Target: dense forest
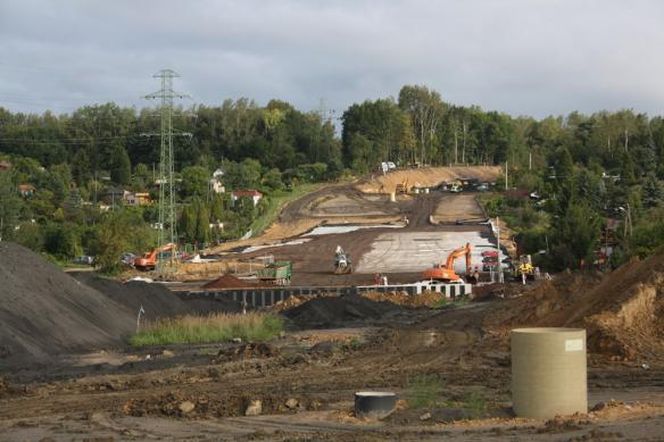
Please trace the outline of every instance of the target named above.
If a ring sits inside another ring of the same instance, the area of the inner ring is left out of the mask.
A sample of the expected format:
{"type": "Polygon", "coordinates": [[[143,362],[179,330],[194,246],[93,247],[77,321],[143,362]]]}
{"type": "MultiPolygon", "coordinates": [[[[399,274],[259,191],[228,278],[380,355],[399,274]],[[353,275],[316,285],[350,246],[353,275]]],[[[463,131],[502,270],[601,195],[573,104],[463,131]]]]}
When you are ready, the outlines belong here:
{"type": "MultiPolygon", "coordinates": [[[[289,191],[293,186],[375,171],[382,161],[392,161],[401,167],[416,166],[498,164],[508,167],[510,179],[507,187],[536,192],[543,198],[537,206],[504,193],[486,200],[489,212],[509,218],[526,252],[548,249],[551,267],[577,266],[580,260],[590,260],[609,218],[618,220],[624,228],[618,229],[616,261],[633,254],[646,254],[664,241],[664,214],[661,181],[664,177],[664,119],[627,110],[548,117],[540,120],[445,103],[439,93],[423,86],[403,86],[396,99],[392,97],[354,104],[342,113],[340,137],[333,122],[318,113],[299,111],[287,102],[272,100],[264,107],[246,99],[228,100],[219,106],[198,106],[175,110],[175,169],[178,176],[179,230],[183,242],[200,243],[241,236],[255,218],[261,215],[271,195],[289,191]],[[221,169],[226,189],[258,189],[267,196],[260,204],[231,204],[228,194],[210,193],[209,181],[214,171],[221,169]],[[223,232],[211,232],[204,226],[220,221],[227,225],[223,232]]],[[[159,161],[159,119],[155,109],[124,108],[112,103],[82,107],[71,114],[57,115],[47,111],[40,115],[16,113],[0,107],[0,158],[12,166],[0,175],[0,235],[66,260],[84,252],[117,256],[126,248],[142,251],[154,241],[150,226],[157,220],[155,207],[130,207],[101,213],[96,206],[111,187],[155,194],[155,171],[159,161]]]]}

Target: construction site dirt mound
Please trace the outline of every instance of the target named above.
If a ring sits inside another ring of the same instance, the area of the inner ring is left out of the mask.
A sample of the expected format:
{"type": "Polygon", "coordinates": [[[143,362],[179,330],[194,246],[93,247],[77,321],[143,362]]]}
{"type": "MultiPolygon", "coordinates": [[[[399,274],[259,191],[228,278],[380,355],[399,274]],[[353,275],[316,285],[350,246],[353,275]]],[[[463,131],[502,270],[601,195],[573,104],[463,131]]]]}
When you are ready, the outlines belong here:
{"type": "Polygon", "coordinates": [[[190,293],[178,293],[178,296],[183,300],[191,314],[206,315],[216,313],[237,313],[242,312],[243,308],[240,302],[223,296],[214,298],[205,295],[201,293],[192,292],[190,293]]]}
{"type": "Polygon", "coordinates": [[[2,242],[0,246],[0,352],[0,365],[48,360],[53,356],[68,353],[120,346],[125,336],[135,329],[135,317],[133,312],[99,292],[81,283],[30,250],[14,243],[2,242]]]}
{"type": "Polygon", "coordinates": [[[192,309],[174,293],[163,285],[156,283],[148,283],[140,281],[131,281],[123,283],[99,276],[91,272],[76,272],[71,275],[84,284],[104,294],[114,301],[127,307],[133,312],[137,312],[142,307],[145,312],[146,318],[154,318],[176,316],[191,313],[192,309]]]}
{"type": "Polygon", "coordinates": [[[236,277],[232,275],[227,274],[209,282],[202,286],[202,288],[209,289],[215,289],[238,288],[243,288],[256,287],[256,285],[236,277]]]}
{"type": "Polygon", "coordinates": [[[370,292],[362,293],[361,296],[376,302],[388,302],[399,305],[411,307],[432,307],[440,303],[442,299],[442,294],[429,291],[426,291],[418,295],[410,295],[406,292],[387,292],[383,293],[379,292],[370,292]]]}
{"type": "Polygon", "coordinates": [[[373,319],[384,319],[392,314],[398,314],[403,308],[390,302],[376,302],[359,295],[346,295],[335,297],[321,297],[315,298],[282,313],[296,325],[302,328],[330,328],[373,319]]]}
{"type": "Polygon", "coordinates": [[[664,249],[645,260],[633,260],[603,277],[596,274],[561,274],[552,281],[544,281],[518,298],[510,300],[487,317],[487,323],[496,328],[501,328],[505,335],[513,326],[549,326],[582,327],[587,329],[588,347],[591,352],[607,355],[615,359],[654,361],[664,363],[664,249]]]}
{"type": "Polygon", "coordinates": [[[439,167],[415,169],[401,169],[379,176],[372,180],[365,181],[355,186],[361,191],[367,193],[387,193],[395,191],[397,185],[407,181],[408,186],[429,187],[433,187],[443,182],[451,182],[461,179],[476,179],[483,182],[495,182],[497,178],[501,175],[501,166],[470,166],[468,167],[439,167]]]}

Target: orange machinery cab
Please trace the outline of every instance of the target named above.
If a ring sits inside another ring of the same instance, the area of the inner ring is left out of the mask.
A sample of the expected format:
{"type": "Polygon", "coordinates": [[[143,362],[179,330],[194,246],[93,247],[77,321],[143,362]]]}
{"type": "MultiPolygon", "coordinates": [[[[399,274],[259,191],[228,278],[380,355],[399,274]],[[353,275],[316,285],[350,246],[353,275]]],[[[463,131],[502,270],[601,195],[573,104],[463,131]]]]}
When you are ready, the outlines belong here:
{"type": "Polygon", "coordinates": [[[471,252],[472,248],[469,242],[466,245],[451,252],[448,256],[445,263],[441,263],[431,268],[425,270],[422,275],[424,279],[442,281],[457,281],[462,279],[454,270],[454,264],[457,259],[462,256],[465,256],[466,264],[466,272],[469,273],[471,268],[471,252]]]}

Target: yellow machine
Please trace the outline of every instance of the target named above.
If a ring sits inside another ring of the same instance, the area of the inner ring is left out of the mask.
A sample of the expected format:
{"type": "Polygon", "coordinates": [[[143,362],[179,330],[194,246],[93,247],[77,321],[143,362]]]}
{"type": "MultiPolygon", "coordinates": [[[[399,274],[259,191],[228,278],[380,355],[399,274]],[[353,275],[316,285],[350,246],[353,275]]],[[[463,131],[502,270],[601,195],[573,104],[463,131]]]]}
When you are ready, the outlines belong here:
{"type": "Polygon", "coordinates": [[[402,182],[397,184],[395,190],[396,193],[408,193],[409,191],[409,183],[407,178],[405,178],[402,182]]]}

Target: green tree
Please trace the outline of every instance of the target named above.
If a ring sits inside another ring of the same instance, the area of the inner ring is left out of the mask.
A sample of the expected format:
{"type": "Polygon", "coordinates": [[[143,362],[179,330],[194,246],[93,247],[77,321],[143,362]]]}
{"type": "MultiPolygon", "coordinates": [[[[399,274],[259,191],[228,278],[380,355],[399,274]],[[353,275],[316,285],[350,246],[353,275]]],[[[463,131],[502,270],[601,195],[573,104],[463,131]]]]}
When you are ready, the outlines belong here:
{"type": "Polygon", "coordinates": [[[0,241],[10,239],[13,237],[15,231],[14,228],[18,224],[19,214],[24,203],[18,195],[15,183],[12,181],[10,172],[0,172],[0,241]]]}
{"type": "Polygon", "coordinates": [[[115,144],[111,151],[109,165],[112,181],[118,184],[125,185],[129,184],[131,179],[131,163],[126,150],[121,144],[115,144]]]}
{"type": "Polygon", "coordinates": [[[209,187],[209,181],[211,176],[208,170],[201,166],[191,166],[183,169],[181,175],[182,175],[181,192],[183,198],[192,197],[196,197],[207,198],[209,187]]]}
{"type": "Polygon", "coordinates": [[[125,208],[106,213],[97,226],[96,238],[90,252],[96,256],[96,263],[104,273],[116,273],[121,267],[120,258],[123,252],[130,251],[140,252],[148,250],[155,246],[156,234],[143,219],[140,210],[133,208],[125,208]]]}
{"type": "Polygon", "coordinates": [[[649,174],[643,186],[643,203],[644,207],[648,208],[655,207],[661,204],[663,200],[664,194],[660,185],[657,179],[654,174],[649,174]]]}
{"type": "Polygon", "coordinates": [[[558,251],[559,266],[564,267],[576,268],[582,259],[588,262],[597,243],[599,237],[601,221],[599,217],[586,201],[571,201],[565,212],[564,216],[557,220],[554,233],[554,257],[558,251]]]}
{"type": "Polygon", "coordinates": [[[185,242],[195,242],[196,238],[196,216],[195,209],[191,203],[184,206],[181,213],[180,218],[180,222],[178,227],[178,231],[182,236],[185,242]]]}
{"type": "Polygon", "coordinates": [[[134,167],[134,171],[132,179],[132,185],[138,190],[143,190],[147,188],[152,182],[152,174],[147,165],[143,163],[139,163],[134,167]]]}
{"type": "Polygon", "coordinates": [[[262,178],[262,182],[263,186],[269,190],[278,190],[283,188],[282,174],[277,168],[272,168],[264,174],[262,178]]]}
{"type": "Polygon", "coordinates": [[[82,250],[80,236],[76,225],[69,223],[49,223],[46,227],[44,237],[44,247],[46,251],[52,255],[62,259],[72,259],[81,254],[82,250]]]}
{"type": "Polygon", "coordinates": [[[205,244],[209,242],[210,236],[210,217],[208,207],[200,202],[198,202],[195,235],[197,243],[201,244],[205,244]]]}

